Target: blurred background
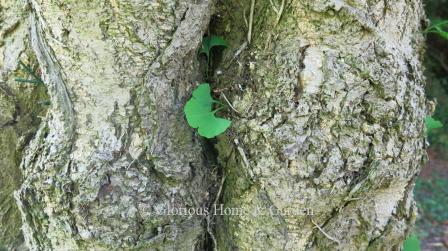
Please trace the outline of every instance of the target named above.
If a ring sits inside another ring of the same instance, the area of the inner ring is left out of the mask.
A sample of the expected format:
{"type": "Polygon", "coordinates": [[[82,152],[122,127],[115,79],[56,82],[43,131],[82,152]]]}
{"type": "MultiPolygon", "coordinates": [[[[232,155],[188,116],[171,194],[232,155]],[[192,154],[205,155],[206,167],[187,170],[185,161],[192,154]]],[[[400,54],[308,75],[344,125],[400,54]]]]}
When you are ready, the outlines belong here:
{"type": "MultiPolygon", "coordinates": [[[[427,82],[427,95],[430,100],[436,100],[437,104],[435,112],[432,117],[443,124],[443,128],[432,129],[428,134],[428,138],[430,145],[428,153],[429,159],[427,165],[422,171],[420,176],[417,181],[416,187],[414,191],[419,211],[419,215],[416,228],[416,234],[420,242],[421,250],[448,250],[448,32],[445,35],[431,32],[427,34],[427,48],[425,62],[427,82]]],[[[435,24],[448,19],[448,0],[423,0],[428,18],[435,24]]],[[[442,27],[444,31],[448,31],[448,23],[442,27]]]]}

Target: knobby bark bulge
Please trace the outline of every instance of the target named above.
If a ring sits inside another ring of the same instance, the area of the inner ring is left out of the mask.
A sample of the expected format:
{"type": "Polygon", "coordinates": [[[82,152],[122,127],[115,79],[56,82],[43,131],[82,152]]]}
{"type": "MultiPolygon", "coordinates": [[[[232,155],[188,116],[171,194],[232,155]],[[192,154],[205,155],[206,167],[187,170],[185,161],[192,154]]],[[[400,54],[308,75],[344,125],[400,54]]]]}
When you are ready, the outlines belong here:
{"type": "MultiPolygon", "coordinates": [[[[292,250],[389,250],[399,248],[414,221],[416,210],[412,197],[413,182],[425,159],[424,119],[425,109],[424,81],[421,64],[423,40],[421,30],[424,16],[421,1],[258,1],[254,11],[252,44],[222,76],[220,83],[241,85],[232,92],[233,106],[242,114],[233,122],[235,137],[221,138],[218,146],[220,159],[227,177],[223,201],[228,207],[243,207],[246,211],[253,212],[260,208],[267,212],[290,212],[296,209],[311,209],[314,215],[284,214],[255,217],[248,215],[223,217],[218,224],[219,244],[223,250],[237,247],[243,250],[253,249],[292,250]]],[[[249,3],[243,5],[238,1],[225,1],[220,5],[219,12],[223,18],[215,28],[229,38],[234,45],[242,44],[245,39],[244,17],[248,15],[249,3]]]]}
{"type": "Polygon", "coordinates": [[[426,111],[421,59],[423,48],[422,26],[425,22],[421,0],[372,1],[276,0],[236,1],[188,0],[126,1],[122,0],[94,1],[3,0],[1,4],[1,30],[0,149],[1,178],[0,189],[0,241],[12,248],[21,245],[19,228],[30,250],[202,250],[215,247],[221,250],[397,250],[412,227],[416,212],[412,196],[413,182],[425,159],[424,119],[426,111]],[[222,90],[238,113],[230,110],[224,115],[234,121],[229,132],[213,141],[204,141],[184,121],[182,109],[194,86],[203,79],[196,53],[205,32],[222,35],[231,45],[214,65],[220,73],[211,77],[213,89],[222,90]],[[225,178],[218,202],[229,208],[243,209],[247,213],[214,217],[215,223],[200,214],[188,217],[166,214],[169,208],[202,208],[211,206],[218,195],[220,180],[225,178]],[[18,73],[20,60],[39,66],[46,90],[29,87],[19,90],[13,80],[18,73]],[[47,93],[51,102],[48,112],[34,104],[47,93]],[[13,205],[13,189],[18,206],[13,205]],[[17,219],[20,211],[23,224],[17,219]],[[302,209],[313,214],[300,213],[302,209]]]}

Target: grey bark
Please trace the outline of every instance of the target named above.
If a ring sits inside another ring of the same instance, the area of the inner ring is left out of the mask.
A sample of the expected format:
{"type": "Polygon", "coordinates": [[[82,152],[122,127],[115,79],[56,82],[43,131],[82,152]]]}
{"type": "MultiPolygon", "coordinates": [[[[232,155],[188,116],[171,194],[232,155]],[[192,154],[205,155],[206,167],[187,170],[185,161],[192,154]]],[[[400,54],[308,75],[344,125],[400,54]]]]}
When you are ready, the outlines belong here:
{"type": "Polygon", "coordinates": [[[12,248],[20,245],[20,227],[30,250],[200,250],[212,247],[216,238],[219,250],[397,250],[414,223],[416,211],[412,196],[413,182],[424,162],[425,144],[423,120],[426,112],[421,59],[423,48],[422,27],[424,16],[420,0],[376,1],[255,1],[252,23],[250,16],[251,3],[228,0],[216,4],[212,0],[192,1],[56,1],[33,0],[29,3],[5,0],[1,2],[2,17],[0,22],[15,27],[2,30],[2,87],[14,88],[19,58],[36,65],[33,52],[39,64],[51,104],[42,121],[25,121],[19,126],[11,126],[17,104],[26,103],[25,113],[35,117],[44,110],[33,105],[45,91],[30,88],[27,95],[18,91],[0,97],[1,116],[0,145],[0,171],[12,170],[0,185],[0,228],[13,230],[0,232],[0,240],[12,248]],[[238,113],[229,110],[226,116],[234,120],[230,131],[216,140],[216,152],[188,126],[183,118],[182,108],[194,87],[202,78],[196,57],[197,48],[211,20],[210,31],[223,36],[230,44],[221,61],[213,60],[222,74],[213,76],[213,88],[223,90],[238,113]],[[249,214],[215,217],[214,225],[201,215],[189,217],[157,214],[167,208],[209,207],[216,199],[221,171],[225,177],[221,202],[227,207],[268,213],[256,216],[249,214]],[[313,214],[271,215],[270,210],[286,210],[309,209],[313,214]],[[14,189],[23,226],[7,214],[19,215],[10,198],[14,189]],[[250,45],[239,47],[247,41],[249,26],[252,31],[250,45]],[[17,175],[21,169],[23,180],[17,175]]]}
{"type": "Polygon", "coordinates": [[[209,21],[211,2],[141,1],[124,2],[118,1],[72,1],[61,3],[50,1],[31,1],[29,16],[31,45],[39,61],[52,104],[35,137],[28,147],[21,164],[24,180],[16,196],[23,221],[22,228],[26,243],[31,250],[69,250],[152,249],[156,248],[190,250],[203,244],[204,235],[203,218],[198,216],[188,218],[165,215],[158,216],[157,212],[170,207],[203,206],[208,200],[207,194],[213,179],[212,168],[203,154],[200,141],[182,120],[182,104],[193,87],[196,74],[194,61],[198,44],[209,21]]]}
{"type": "Polygon", "coordinates": [[[47,99],[45,88],[39,85],[27,84],[22,84],[15,81],[16,78],[27,79],[32,77],[19,65],[19,61],[34,68],[38,65],[28,42],[28,23],[25,18],[27,14],[27,5],[20,1],[0,1],[0,7],[0,249],[5,248],[9,250],[25,250],[21,229],[21,218],[13,194],[21,185],[22,177],[19,167],[23,150],[32,138],[41,121],[39,117],[45,115],[45,107],[38,103],[47,99]]]}
{"type": "MultiPolygon", "coordinates": [[[[225,184],[223,200],[227,208],[242,207],[250,213],[261,209],[267,216],[255,217],[249,214],[223,217],[218,223],[219,245],[224,250],[236,248],[243,250],[388,250],[399,249],[415,218],[416,210],[412,196],[413,183],[425,159],[424,119],[425,113],[424,79],[421,64],[423,48],[422,26],[425,22],[421,1],[272,1],[256,1],[254,16],[252,44],[222,76],[220,83],[231,83],[232,92],[233,106],[242,114],[234,122],[232,129],[236,136],[220,140],[218,148],[227,179],[225,184]],[[312,209],[312,214],[286,213],[298,209],[312,209]],[[285,215],[269,215],[271,208],[274,213],[283,211],[285,215]],[[281,2],[286,4],[281,13],[281,2]]],[[[239,25],[249,9],[249,3],[242,4],[238,1],[224,1],[219,12],[224,18],[216,27],[232,40],[230,44],[239,45],[245,40],[245,27],[239,25]]]]}

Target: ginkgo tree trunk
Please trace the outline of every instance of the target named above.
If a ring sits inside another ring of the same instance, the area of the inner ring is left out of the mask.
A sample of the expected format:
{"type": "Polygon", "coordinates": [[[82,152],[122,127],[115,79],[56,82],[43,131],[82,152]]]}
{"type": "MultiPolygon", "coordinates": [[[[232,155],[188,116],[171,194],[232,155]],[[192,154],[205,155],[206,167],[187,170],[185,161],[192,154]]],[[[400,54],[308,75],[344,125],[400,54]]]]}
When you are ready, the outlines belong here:
{"type": "Polygon", "coordinates": [[[255,1],[253,19],[247,8],[241,8],[240,1],[225,1],[218,12],[222,17],[216,28],[220,31],[241,31],[229,34],[232,44],[251,40],[249,47],[221,74],[220,83],[240,85],[229,96],[237,113],[232,130],[236,135],[234,139],[220,140],[218,148],[220,161],[227,176],[224,188],[223,203],[228,207],[242,207],[251,212],[260,208],[269,213],[256,218],[246,214],[222,217],[218,224],[219,246],[224,250],[236,247],[243,250],[398,250],[406,235],[411,229],[416,213],[412,192],[415,178],[425,161],[424,120],[426,109],[421,61],[423,53],[422,27],[425,23],[421,1],[255,1]],[[245,16],[252,31],[246,39],[243,27],[245,16]]]}
{"type": "Polygon", "coordinates": [[[15,249],[21,244],[18,229],[22,230],[26,246],[32,250],[269,250],[398,250],[412,227],[417,212],[412,197],[414,180],[425,160],[424,120],[426,109],[422,68],[424,15],[421,0],[370,1],[284,0],[219,1],[205,0],[120,0],[98,1],[3,0],[0,4],[2,30],[0,44],[3,95],[0,91],[1,125],[1,150],[11,154],[2,155],[0,172],[12,174],[1,183],[0,224],[16,232],[0,232],[2,244],[15,249]],[[218,115],[232,121],[231,128],[215,139],[205,139],[189,126],[184,116],[184,107],[196,86],[205,81],[210,82],[213,97],[228,107],[218,115]],[[228,48],[221,53],[217,50],[211,52],[212,61],[206,75],[197,57],[204,34],[216,34],[227,40],[228,48]],[[34,69],[44,84],[39,87],[16,87],[15,77],[21,74],[20,61],[34,69]],[[181,208],[214,210],[217,214],[179,213],[181,208]],[[41,98],[48,99],[48,108],[43,112],[38,103],[41,98]],[[16,216],[20,213],[22,222],[7,219],[5,212],[16,216]],[[18,115],[27,114],[35,119],[30,122],[18,115]],[[17,207],[11,201],[13,189],[17,207]]]}

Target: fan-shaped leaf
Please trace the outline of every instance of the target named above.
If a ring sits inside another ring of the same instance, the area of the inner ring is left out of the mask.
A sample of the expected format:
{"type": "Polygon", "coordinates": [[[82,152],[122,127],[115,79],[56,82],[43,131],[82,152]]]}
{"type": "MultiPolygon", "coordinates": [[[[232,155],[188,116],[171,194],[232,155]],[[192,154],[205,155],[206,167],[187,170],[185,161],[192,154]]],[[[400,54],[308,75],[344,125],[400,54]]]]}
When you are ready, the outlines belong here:
{"type": "Polygon", "coordinates": [[[208,36],[204,38],[202,42],[202,46],[198,53],[198,55],[202,54],[203,53],[206,55],[207,59],[208,60],[209,60],[210,54],[210,52],[213,47],[220,46],[225,47],[227,48],[228,46],[225,40],[221,37],[211,35],[213,36],[208,36]]]}
{"type": "Polygon", "coordinates": [[[203,123],[199,126],[198,131],[199,135],[200,135],[207,138],[212,138],[223,133],[231,124],[231,121],[222,118],[218,118],[213,114],[209,114],[204,123],[203,123]]]}
{"type": "Polygon", "coordinates": [[[210,85],[206,83],[200,85],[194,90],[192,95],[194,98],[202,103],[206,103],[209,105],[214,101],[210,94],[211,92],[210,85]]]}
{"type": "Polygon", "coordinates": [[[184,108],[184,112],[186,116],[188,124],[193,128],[197,128],[200,135],[207,138],[212,138],[224,132],[230,125],[231,121],[222,118],[218,118],[214,115],[219,109],[212,111],[212,107],[213,103],[220,103],[211,97],[209,84],[205,83],[198,86],[193,92],[192,97],[187,103],[184,108]]]}

